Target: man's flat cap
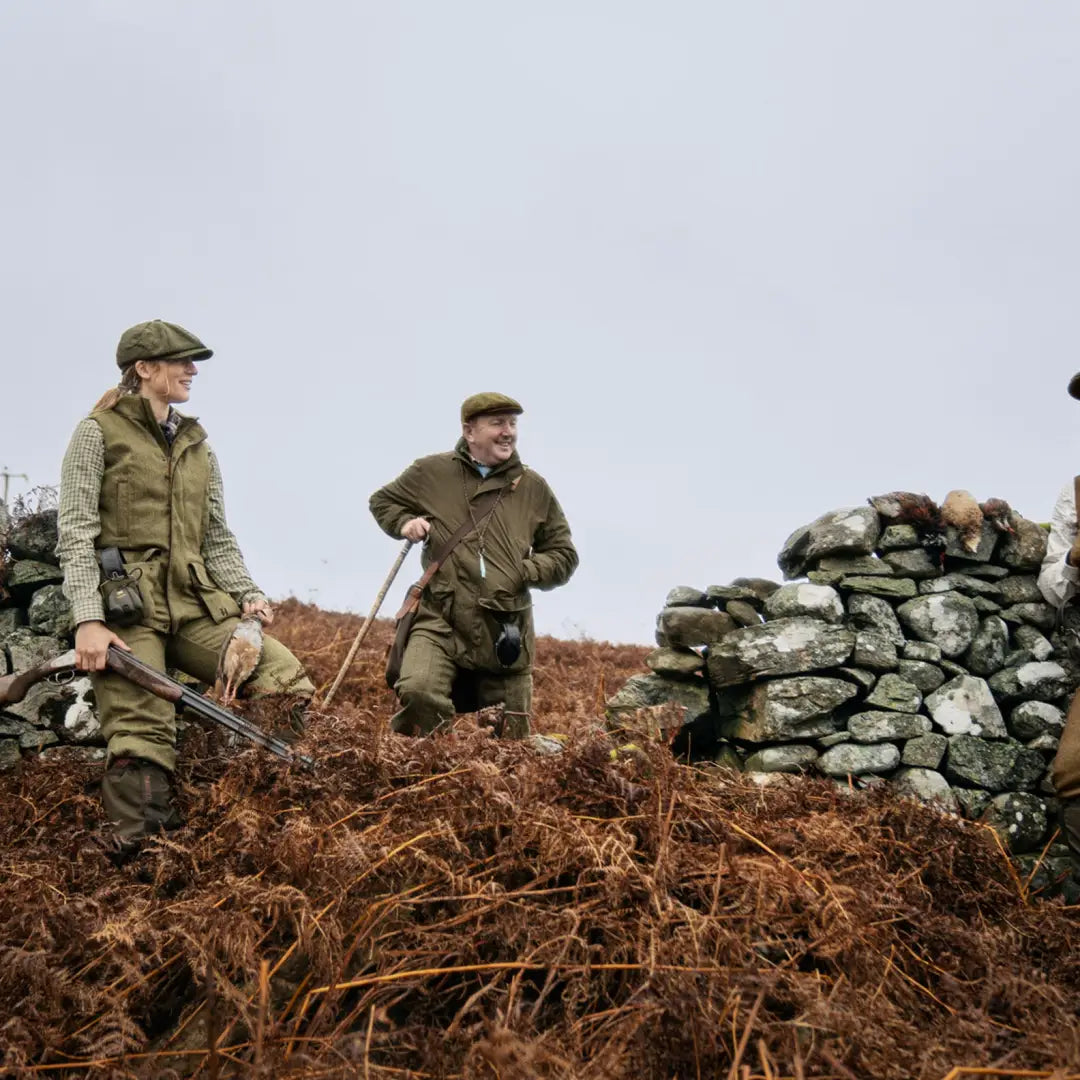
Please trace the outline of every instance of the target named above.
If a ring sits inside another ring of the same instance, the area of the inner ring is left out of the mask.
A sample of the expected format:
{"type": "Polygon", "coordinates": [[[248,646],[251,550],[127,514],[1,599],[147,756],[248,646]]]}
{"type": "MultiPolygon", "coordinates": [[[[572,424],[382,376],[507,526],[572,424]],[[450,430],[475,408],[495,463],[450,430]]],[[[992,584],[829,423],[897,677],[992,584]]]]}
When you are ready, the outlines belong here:
{"type": "Polygon", "coordinates": [[[157,319],[137,324],[124,331],[117,346],[116,359],[118,366],[123,369],[140,360],[166,360],[171,361],[187,359],[202,361],[210,358],[214,353],[196,336],[177,324],[157,319]]]}
{"type": "Polygon", "coordinates": [[[466,423],[477,416],[483,414],[509,412],[520,414],[524,411],[521,405],[515,400],[503,394],[491,392],[472,395],[464,401],[461,407],[461,422],[466,423]]]}
{"type": "Polygon", "coordinates": [[[1074,399],[1080,399],[1080,373],[1073,376],[1068,385],[1068,392],[1074,399]]]}

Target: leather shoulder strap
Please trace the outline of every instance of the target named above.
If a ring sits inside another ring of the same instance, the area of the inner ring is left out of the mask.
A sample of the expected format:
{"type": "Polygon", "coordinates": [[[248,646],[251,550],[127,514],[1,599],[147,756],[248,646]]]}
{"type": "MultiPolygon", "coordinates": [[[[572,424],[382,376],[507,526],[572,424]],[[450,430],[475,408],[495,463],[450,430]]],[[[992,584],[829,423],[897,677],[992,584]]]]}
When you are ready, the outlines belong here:
{"type": "Polygon", "coordinates": [[[1074,479],[1074,504],[1078,528],[1080,531],[1080,476],[1076,476],[1074,479]]]}
{"type": "MultiPolygon", "coordinates": [[[[500,496],[505,489],[494,489],[478,496],[473,505],[473,514],[462,523],[437,551],[420,579],[408,589],[404,603],[394,619],[399,620],[419,606],[420,598],[423,591],[445,561],[461,541],[479,526],[493,513],[500,496]]],[[[516,486],[516,480],[510,487],[512,491],[516,486]]]]}

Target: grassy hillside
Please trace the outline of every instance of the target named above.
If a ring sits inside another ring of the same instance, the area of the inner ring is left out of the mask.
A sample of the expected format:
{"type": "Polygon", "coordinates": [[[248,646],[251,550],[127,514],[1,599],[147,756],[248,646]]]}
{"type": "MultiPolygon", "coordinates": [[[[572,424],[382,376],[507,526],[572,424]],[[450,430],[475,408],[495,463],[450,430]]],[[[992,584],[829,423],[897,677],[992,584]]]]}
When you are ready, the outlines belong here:
{"type": "MultiPolygon", "coordinates": [[[[845,794],[823,780],[759,787],[740,777],[683,768],[660,745],[622,751],[598,729],[601,701],[642,665],[645,648],[541,639],[536,684],[536,728],[569,735],[566,753],[551,757],[496,739],[465,716],[450,736],[418,741],[388,734],[392,699],[380,676],[389,627],[382,623],[362,653],[331,712],[315,716],[303,748],[322,763],[315,775],[300,774],[196,724],[185,732],[180,779],[185,826],[118,871],[88,853],[87,836],[99,825],[98,765],[61,751],[0,779],[4,914],[0,923],[0,1051],[10,1076],[385,1078],[918,1077],[959,1077],[980,1065],[996,1076],[1047,1075],[1052,1068],[1080,1070],[1080,965],[1072,910],[1031,901],[990,831],[878,794],[845,794]]],[[[285,604],[277,630],[324,686],[331,680],[360,621],[295,603],[285,604]]]]}

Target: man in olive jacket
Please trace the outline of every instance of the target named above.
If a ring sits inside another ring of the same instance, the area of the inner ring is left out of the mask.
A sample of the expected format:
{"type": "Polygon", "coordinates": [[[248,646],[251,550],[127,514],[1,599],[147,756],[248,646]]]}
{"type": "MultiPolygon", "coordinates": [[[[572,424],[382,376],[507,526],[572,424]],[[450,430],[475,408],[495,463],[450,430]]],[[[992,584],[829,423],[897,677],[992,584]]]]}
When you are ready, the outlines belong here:
{"type": "Polygon", "coordinates": [[[546,480],[522,464],[516,452],[518,403],[502,394],[484,393],[467,398],[461,409],[462,437],[453,451],[423,457],[370,497],[370,508],[378,524],[388,535],[425,543],[422,559],[424,567],[467,519],[472,525],[424,590],[395,688],[402,707],[391,722],[394,731],[420,736],[449,725],[455,712],[503,704],[505,736],[521,738],[528,735],[535,639],[529,590],[555,588],[569,580],[579,561],[566,519],[546,480]]]}

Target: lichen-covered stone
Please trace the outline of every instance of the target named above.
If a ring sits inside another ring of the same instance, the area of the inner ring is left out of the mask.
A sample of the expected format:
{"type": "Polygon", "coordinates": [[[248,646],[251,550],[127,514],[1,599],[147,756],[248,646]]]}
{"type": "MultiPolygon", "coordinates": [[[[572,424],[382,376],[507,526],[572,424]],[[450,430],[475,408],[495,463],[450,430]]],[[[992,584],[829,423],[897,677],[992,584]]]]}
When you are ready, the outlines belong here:
{"type": "MultiPolygon", "coordinates": [[[[762,602],[774,591],[779,587],[779,583],[771,580],[757,577],[737,577],[727,588],[743,589],[749,592],[758,600],[762,602]]],[[[743,595],[731,595],[723,597],[723,599],[751,599],[743,595]]],[[[713,589],[721,589],[725,587],[709,586],[710,596],[713,589]]]]}
{"type": "Polygon", "coordinates": [[[953,792],[963,816],[970,820],[979,820],[990,804],[992,797],[990,793],[980,788],[953,787],[953,792]]]}
{"type": "Polygon", "coordinates": [[[873,551],[880,533],[880,521],[876,512],[868,506],[835,510],[823,515],[810,524],[797,530],[788,537],[778,557],[778,564],[786,578],[800,577],[809,564],[825,556],[837,554],[869,554],[873,551]]]}
{"type": "Polygon", "coordinates": [[[21,755],[18,740],[3,737],[0,741],[0,772],[10,771],[18,767],[21,761],[21,755]]]}
{"type": "Polygon", "coordinates": [[[689,649],[659,648],[646,655],[645,664],[655,673],[662,676],[683,677],[695,676],[704,669],[704,660],[700,654],[689,649]]]}
{"type": "Polygon", "coordinates": [[[753,604],[743,600],[732,600],[725,604],[724,609],[732,618],[738,626],[751,626],[758,625],[762,622],[762,618],[757,609],[753,604]]]}
{"type": "Polygon", "coordinates": [[[880,535],[877,547],[881,553],[920,547],[920,540],[917,531],[914,526],[907,524],[897,524],[886,527],[880,535]]]}
{"type": "Polygon", "coordinates": [[[899,795],[917,799],[923,802],[939,805],[944,809],[954,812],[959,808],[956,797],[946,779],[940,773],[929,767],[904,767],[898,771],[892,781],[893,790],[899,795]]]}
{"type": "Polygon", "coordinates": [[[842,665],[850,658],[854,645],[854,634],[848,630],[827,625],[810,618],[793,618],[735,630],[711,648],[706,662],[710,680],[718,687],[738,685],[761,677],[802,673],[842,665]]]}
{"type": "Polygon", "coordinates": [[[698,607],[712,607],[713,603],[710,597],[702,590],[687,586],[676,586],[669,591],[665,601],[665,607],[681,607],[685,606],[698,607]]]}
{"type": "Polygon", "coordinates": [[[682,709],[681,717],[676,717],[672,723],[660,725],[666,729],[677,724],[687,724],[709,711],[709,695],[703,679],[695,682],[665,678],[656,674],[631,676],[607,704],[607,723],[610,728],[622,729],[632,720],[626,714],[641,710],[673,705],[672,713],[682,709]]]}
{"type": "Polygon", "coordinates": [[[19,560],[29,560],[44,563],[58,564],[55,548],[58,540],[57,511],[54,509],[41,511],[25,516],[11,527],[6,538],[6,545],[12,557],[19,560]]]}
{"type": "Polygon", "coordinates": [[[67,687],[72,698],[63,715],[63,726],[66,741],[81,744],[103,744],[99,718],[93,704],[93,691],[90,677],[84,676],[72,681],[67,687]]]}
{"type": "Polygon", "coordinates": [[[925,695],[930,693],[937,689],[946,681],[946,677],[941,668],[934,664],[922,661],[907,659],[899,661],[897,673],[908,682],[915,686],[925,695]]]}
{"type": "Polygon", "coordinates": [[[898,674],[890,673],[880,677],[873,691],[866,699],[866,704],[872,707],[902,713],[913,713],[918,711],[922,704],[922,695],[918,688],[898,674]]]}
{"type": "Polygon", "coordinates": [[[994,674],[1004,666],[1005,657],[1008,651],[1009,635],[1008,626],[999,616],[990,616],[982,620],[975,638],[964,656],[964,664],[975,674],[986,677],[994,674]]]}
{"type": "Polygon", "coordinates": [[[940,662],[940,666],[947,677],[952,678],[970,674],[964,666],[944,657],[940,662]]]}
{"type": "Polygon", "coordinates": [[[856,575],[893,576],[894,572],[891,566],[886,562],[872,555],[861,556],[827,557],[818,561],[814,568],[820,572],[837,573],[843,576],[856,575]]]}
{"type": "Polygon", "coordinates": [[[748,756],[745,762],[746,771],[767,773],[776,772],[798,773],[806,771],[817,761],[819,754],[815,748],[807,745],[789,745],[763,748],[748,756]]]}
{"type": "Polygon", "coordinates": [[[1006,535],[999,549],[997,561],[1013,570],[1038,571],[1045,557],[1049,534],[1037,524],[1018,515],[1014,515],[1010,522],[1014,531],[1012,535],[1006,535]]]}
{"type": "Polygon", "coordinates": [[[64,593],[62,585],[47,585],[34,593],[30,601],[28,612],[28,620],[30,628],[39,634],[63,637],[74,633],[75,627],[71,605],[64,593]]]}
{"type": "Polygon", "coordinates": [[[900,764],[900,750],[891,743],[858,744],[847,742],[830,747],[822,754],[817,763],[819,770],[829,776],[840,778],[850,775],[881,774],[892,771],[900,764]]]}
{"type": "Polygon", "coordinates": [[[1045,755],[1052,756],[1056,754],[1060,744],[1060,739],[1048,733],[1035,737],[1024,744],[1031,749],[1040,751],[1045,755]]]}
{"type": "Polygon", "coordinates": [[[1052,701],[1065,695],[1072,687],[1067,673],[1061,665],[1052,661],[1026,663],[1019,667],[1006,668],[990,678],[989,683],[995,694],[1008,701],[1021,700],[1031,700],[1052,701]]]}
{"type": "Polygon", "coordinates": [[[972,599],[977,612],[981,615],[999,614],[1002,609],[1002,604],[983,596],[974,596],[972,599]]]}
{"type": "Polygon", "coordinates": [[[1009,732],[1018,740],[1025,741],[1047,734],[1059,738],[1064,728],[1065,716],[1061,709],[1043,701],[1027,701],[1015,706],[1010,713],[1008,721],[1009,732]]]}
{"type": "Polygon", "coordinates": [[[658,617],[658,627],[670,645],[685,647],[703,646],[717,641],[737,628],[734,620],[724,612],[705,608],[685,606],[665,608],[658,617]]]}
{"type": "Polygon", "coordinates": [[[926,706],[937,726],[948,735],[966,734],[988,738],[1005,738],[1008,733],[998,705],[986,680],[968,675],[962,675],[953,679],[927,697],[926,706]]]}
{"type": "Polygon", "coordinates": [[[57,566],[34,560],[19,560],[8,565],[4,585],[18,604],[26,603],[36,590],[50,584],[60,584],[63,579],[63,574],[57,566]]]}
{"type": "Polygon", "coordinates": [[[878,676],[869,670],[847,666],[835,669],[838,675],[852,682],[864,692],[871,690],[876,682],[878,676]]]}
{"type": "Polygon", "coordinates": [[[930,642],[912,641],[905,641],[901,651],[902,657],[907,660],[928,662],[936,664],[941,661],[942,657],[941,647],[930,642]]]}
{"type": "Polygon", "coordinates": [[[999,586],[1001,599],[1008,604],[1031,603],[1043,603],[1044,599],[1037,584],[1037,578],[1033,575],[1011,575],[1001,581],[999,586]]]}
{"type": "Polygon", "coordinates": [[[853,665],[873,671],[894,671],[898,665],[898,658],[895,644],[885,634],[875,630],[862,630],[856,632],[854,649],[851,661],[853,665]]]}
{"type": "Polygon", "coordinates": [[[836,587],[842,591],[853,592],[894,599],[904,599],[917,596],[917,584],[909,578],[895,578],[864,576],[849,576],[842,579],[836,587]]]}
{"type": "Polygon", "coordinates": [[[893,608],[883,599],[868,595],[854,594],[847,601],[848,625],[858,630],[876,630],[884,634],[898,647],[905,645],[905,638],[893,608]]]}
{"type": "Polygon", "coordinates": [[[724,737],[754,743],[808,740],[836,732],[837,723],[832,714],[834,710],[855,696],[858,690],[853,684],[841,679],[817,676],[800,676],[765,681],[757,684],[737,701],[733,718],[721,721],[720,732],[724,737]]]}
{"type": "Polygon", "coordinates": [[[906,766],[938,770],[947,749],[948,741],[946,736],[932,732],[908,740],[903,744],[902,759],[902,764],[906,766]]]}
{"type": "Polygon", "coordinates": [[[939,646],[944,656],[949,658],[959,656],[969,648],[976,635],[979,625],[979,616],[970,598],[955,592],[919,597],[902,604],[897,611],[900,622],[921,640],[930,642],[939,646]]]}
{"type": "Polygon", "coordinates": [[[999,587],[996,582],[986,581],[974,576],[954,572],[936,579],[919,582],[919,592],[923,595],[931,595],[955,591],[973,597],[981,596],[995,598],[999,596],[999,587]]]}
{"type": "Polygon", "coordinates": [[[923,547],[890,552],[884,555],[883,559],[898,576],[908,577],[916,580],[920,580],[938,577],[942,573],[939,562],[935,561],[923,547]]]}
{"type": "Polygon", "coordinates": [[[912,713],[870,711],[853,715],[848,719],[847,730],[852,740],[859,743],[876,743],[916,738],[929,734],[931,730],[931,723],[928,717],[912,713]]]}
{"type": "Polygon", "coordinates": [[[1003,608],[999,616],[1008,623],[1025,624],[1033,626],[1045,632],[1051,632],[1055,628],[1057,615],[1053,607],[1045,603],[1019,603],[1003,608]]]}
{"type": "Polygon", "coordinates": [[[29,628],[23,627],[12,631],[4,637],[3,644],[9,653],[13,670],[21,672],[68,651],[70,647],[62,640],[53,636],[34,634],[29,628]]]}
{"type": "Polygon", "coordinates": [[[21,750],[29,750],[39,754],[46,746],[58,744],[59,740],[56,734],[48,729],[33,729],[25,732],[19,737],[19,746],[21,750]]]}
{"type": "Polygon", "coordinates": [[[1042,846],[1047,827],[1047,817],[1043,800],[1033,794],[1025,792],[1009,792],[993,797],[983,819],[996,830],[1012,854],[1036,851],[1042,846]]]}
{"type": "Polygon", "coordinates": [[[950,737],[944,773],[953,783],[974,785],[992,792],[1015,791],[1029,789],[1037,783],[1045,770],[1045,763],[1041,754],[1011,739],[992,742],[966,733],[950,737]]]}
{"type": "Polygon", "coordinates": [[[1014,627],[1012,635],[1015,644],[1018,648],[1028,651],[1034,660],[1041,661],[1048,659],[1054,651],[1051,642],[1035,627],[1027,624],[1023,624],[1014,627]]]}
{"type": "Polygon", "coordinates": [[[839,623],[844,615],[844,608],[838,593],[831,587],[809,584],[797,583],[782,586],[765,601],[765,612],[768,619],[773,620],[805,616],[829,623],[839,623]]]}

